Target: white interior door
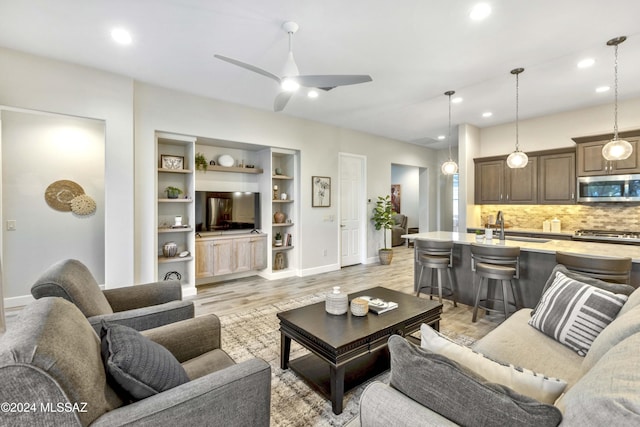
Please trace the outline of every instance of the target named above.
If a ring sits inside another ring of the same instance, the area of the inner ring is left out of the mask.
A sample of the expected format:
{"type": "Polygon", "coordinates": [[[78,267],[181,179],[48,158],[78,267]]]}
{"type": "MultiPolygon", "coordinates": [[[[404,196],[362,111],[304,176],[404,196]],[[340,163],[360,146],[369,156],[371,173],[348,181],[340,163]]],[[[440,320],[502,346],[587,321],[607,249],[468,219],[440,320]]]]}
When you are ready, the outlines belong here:
{"type": "Polygon", "coordinates": [[[366,223],[364,216],[366,204],[365,179],[366,157],[344,153],[339,153],[340,181],[340,227],[341,261],[342,267],[363,262],[364,250],[365,227],[366,223]]]}

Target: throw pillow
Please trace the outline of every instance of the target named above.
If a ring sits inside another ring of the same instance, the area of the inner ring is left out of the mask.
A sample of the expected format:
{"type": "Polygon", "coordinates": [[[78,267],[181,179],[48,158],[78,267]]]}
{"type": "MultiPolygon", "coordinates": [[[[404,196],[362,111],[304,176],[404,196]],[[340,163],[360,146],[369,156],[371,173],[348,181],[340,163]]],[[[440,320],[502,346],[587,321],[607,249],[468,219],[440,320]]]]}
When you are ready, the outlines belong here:
{"type": "Polygon", "coordinates": [[[101,353],[107,376],[116,389],[125,393],[134,401],[140,400],[188,382],[189,379],[184,369],[174,356],[164,347],[148,339],[132,328],[123,325],[113,324],[103,321],[101,332],[101,353]]]}
{"type": "Polygon", "coordinates": [[[498,384],[491,383],[446,357],[416,346],[395,335],[389,339],[389,347],[391,358],[391,372],[390,385],[420,404],[460,425],[494,426],[503,425],[534,426],[557,426],[562,418],[560,411],[554,406],[543,403],[498,384]]]}
{"type": "Polygon", "coordinates": [[[581,356],[586,355],[593,341],[598,335],[616,316],[628,298],[626,295],[617,294],[571,279],[561,272],[557,272],[554,282],[543,294],[535,309],[534,313],[528,323],[532,326],[561,343],[575,350],[581,356]]]}
{"type": "Polygon", "coordinates": [[[510,388],[519,393],[545,403],[553,404],[566,388],[567,382],[561,379],[547,377],[530,370],[495,361],[480,353],[476,352],[470,348],[457,344],[424,323],[421,327],[421,347],[446,357],[461,365],[484,378],[488,381],[500,384],[510,388]]]}

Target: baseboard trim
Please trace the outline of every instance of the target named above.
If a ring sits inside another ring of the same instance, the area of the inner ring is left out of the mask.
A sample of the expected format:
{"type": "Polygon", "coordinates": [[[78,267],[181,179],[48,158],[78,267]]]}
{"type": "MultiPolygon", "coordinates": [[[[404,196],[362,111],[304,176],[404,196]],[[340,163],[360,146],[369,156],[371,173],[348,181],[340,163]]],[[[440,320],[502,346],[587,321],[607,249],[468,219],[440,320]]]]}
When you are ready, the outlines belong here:
{"type": "Polygon", "coordinates": [[[21,307],[27,305],[35,300],[32,295],[22,295],[24,296],[12,297],[4,298],[4,308],[12,308],[21,307]]]}
{"type": "Polygon", "coordinates": [[[330,264],[328,265],[320,266],[302,270],[301,275],[303,277],[310,276],[323,273],[340,270],[340,268],[341,268],[339,264],[330,264]]]}
{"type": "Polygon", "coordinates": [[[373,257],[370,257],[366,259],[365,264],[372,264],[379,263],[380,261],[379,257],[377,256],[373,257]]]}

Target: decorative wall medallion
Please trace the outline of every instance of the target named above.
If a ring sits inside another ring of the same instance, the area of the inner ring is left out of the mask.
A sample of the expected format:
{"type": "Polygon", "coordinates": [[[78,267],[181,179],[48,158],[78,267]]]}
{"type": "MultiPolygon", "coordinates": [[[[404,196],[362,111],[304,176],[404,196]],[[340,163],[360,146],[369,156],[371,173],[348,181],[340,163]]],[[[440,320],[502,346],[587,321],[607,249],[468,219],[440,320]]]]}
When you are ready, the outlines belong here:
{"type": "Polygon", "coordinates": [[[70,202],[76,197],[84,194],[84,189],[78,184],[69,180],[59,180],[49,185],[45,191],[45,200],[50,207],[56,210],[64,212],[68,212],[72,210],[70,202]]]}
{"type": "Polygon", "coordinates": [[[84,216],[93,214],[96,210],[96,203],[89,195],[83,194],[72,199],[69,204],[70,204],[71,210],[74,214],[84,216]]]}

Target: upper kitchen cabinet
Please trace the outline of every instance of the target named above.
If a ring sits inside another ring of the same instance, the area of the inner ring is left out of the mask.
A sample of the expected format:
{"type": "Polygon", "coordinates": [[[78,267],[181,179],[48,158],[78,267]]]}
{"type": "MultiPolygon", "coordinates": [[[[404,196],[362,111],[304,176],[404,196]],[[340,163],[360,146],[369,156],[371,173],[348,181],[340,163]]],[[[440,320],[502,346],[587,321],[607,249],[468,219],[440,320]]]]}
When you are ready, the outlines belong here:
{"type": "Polygon", "coordinates": [[[575,170],[576,158],[575,150],[572,150],[567,152],[542,155],[538,156],[539,163],[538,200],[538,204],[575,204],[576,176],[575,170]]]}
{"type": "Polygon", "coordinates": [[[619,133],[619,138],[627,140],[633,146],[633,151],[631,155],[628,159],[615,161],[606,161],[602,155],[602,149],[606,143],[612,139],[613,134],[609,134],[585,137],[573,138],[577,145],[577,176],[588,176],[614,174],[623,174],[640,173],[640,152],[638,148],[640,147],[640,130],[624,132],[619,133]]]}
{"type": "Polygon", "coordinates": [[[496,204],[503,203],[504,191],[504,174],[505,160],[488,160],[474,159],[475,163],[475,200],[476,204],[496,204]]]}
{"type": "Polygon", "coordinates": [[[506,163],[506,157],[497,157],[474,159],[475,165],[475,204],[571,204],[575,203],[576,170],[575,165],[575,150],[572,148],[528,153],[529,161],[525,168],[513,169],[509,168],[506,163]]]}
{"type": "Polygon", "coordinates": [[[508,203],[517,204],[529,204],[536,203],[537,199],[537,159],[530,157],[529,162],[525,168],[517,169],[512,169],[508,168],[504,159],[475,159],[475,204],[504,204],[508,203]]]}

